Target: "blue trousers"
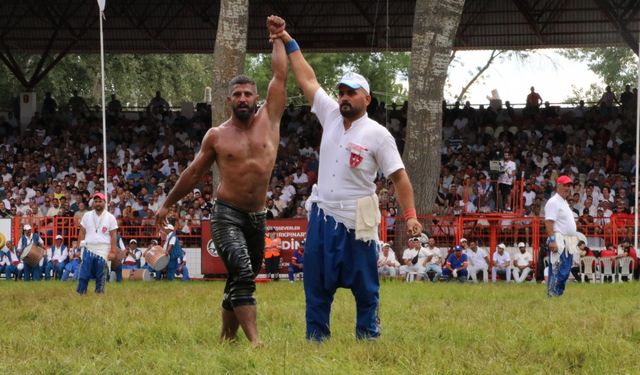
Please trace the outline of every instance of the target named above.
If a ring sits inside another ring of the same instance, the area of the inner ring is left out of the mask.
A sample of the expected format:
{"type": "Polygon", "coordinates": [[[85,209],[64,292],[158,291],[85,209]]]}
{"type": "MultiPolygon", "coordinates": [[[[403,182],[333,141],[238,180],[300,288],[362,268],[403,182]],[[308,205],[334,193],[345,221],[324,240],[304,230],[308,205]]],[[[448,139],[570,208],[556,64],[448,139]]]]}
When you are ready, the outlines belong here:
{"type": "Polygon", "coordinates": [[[55,272],[55,275],[56,279],[60,279],[62,275],[63,271],[65,267],[65,263],[63,262],[59,263],[56,265],[52,262],[50,261],[46,263],[45,270],[45,279],[48,280],[51,278],[51,274],[55,272]]]}
{"type": "Polygon", "coordinates": [[[330,313],[334,295],[338,287],[350,288],[355,298],[357,314],[356,321],[356,336],[359,340],[379,337],[380,331],[377,311],[379,302],[379,282],[377,268],[377,251],[375,241],[365,242],[355,239],[355,231],[349,230],[342,224],[338,224],[332,216],[327,216],[314,204],[310,215],[305,250],[304,286],[306,299],[306,338],[315,341],[322,341],[330,337],[330,313]]]}
{"type": "MultiPolygon", "coordinates": [[[[188,267],[185,264],[182,268],[181,273],[183,282],[184,281],[189,281],[190,279],[188,267]]],[[[178,275],[178,273],[175,274],[178,275]]]]}
{"type": "Polygon", "coordinates": [[[300,273],[303,272],[303,269],[296,267],[292,266],[294,265],[289,265],[288,268],[288,277],[289,281],[294,281],[294,276],[296,273],[300,273]]]}
{"type": "Polygon", "coordinates": [[[82,262],[80,266],[79,279],[77,290],[78,294],[87,294],[88,282],[93,277],[96,281],[95,293],[104,293],[105,289],[106,281],[108,270],[106,260],[103,258],[86,249],[83,250],[82,262]]]}
{"type": "Polygon", "coordinates": [[[547,291],[548,297],[560,296],[564,293],[566,282],[570,274],[572,263],[572,255],[565,250],[560,253],[559,261],[556,265],[552,260],[549,265],[547,291]]]}
{"type": "MultiPolygon", "coordinates": [[[[457,279],[458,281],[463,283],[467,281],[468,275],[468,269],[464,269],[457,272],[457,279]]],[[[447,277],[449,282],[453,279],[452,275],[452,271],[447,268],[443,268],[442,271],[442,276],[447,277]]]]}
{"type": "Polygon", "coordinates": [[[22,273],[22,271],[18,270],[17,266],[16,266],[12,264],[6,266],[5,271],[6,280],[11,280],[14,276],[19,279],[22,273]]]}
{"type": "Polygon", "coordinates": [[[40,266],[36,265],[35,267],[31,266],[26,263],[24,263],[23,276],[23,280],[25,281],[29,281],[33,280],[36,281],[40,281],[42,277],[42,270],[40,266]]]}
{"type": "Polygon", "coordinates": [[[61,278],[62,281],[66,281],[69,277],[69,273],[73,273],[73,280],[78,280],[79,276],[79,268],[80,264],[79,260],[75,259],[66,264],[61,278]]]}
{"type": "Polygon", "coordinates": [[[116,276],[116,282],[122,282],[122,265],[119,265],[121,266],[112,269],[116,276]]]}

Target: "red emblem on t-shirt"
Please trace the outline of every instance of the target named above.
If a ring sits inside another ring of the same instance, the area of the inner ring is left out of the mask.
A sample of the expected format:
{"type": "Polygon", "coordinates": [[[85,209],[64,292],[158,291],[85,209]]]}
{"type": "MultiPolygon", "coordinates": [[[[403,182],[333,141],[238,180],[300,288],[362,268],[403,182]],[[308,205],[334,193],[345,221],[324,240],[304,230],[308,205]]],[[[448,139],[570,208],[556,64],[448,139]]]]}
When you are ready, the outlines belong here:
{"type": "Polygon", "coordinates": [[[364,151],[368,150],[366,147],[352,143],[349,143],[347,147],[347,148],[350,152],[350,156],[349,163],[351,168],[354,168],[358,166],[364,159],[364,151]]]}
{"type": "Polygon", "coordinates": [[[108,228],[105,226],[103,226],[101,230],[102,230],[102,233],[106,233],[108,232],[108,228]]]}

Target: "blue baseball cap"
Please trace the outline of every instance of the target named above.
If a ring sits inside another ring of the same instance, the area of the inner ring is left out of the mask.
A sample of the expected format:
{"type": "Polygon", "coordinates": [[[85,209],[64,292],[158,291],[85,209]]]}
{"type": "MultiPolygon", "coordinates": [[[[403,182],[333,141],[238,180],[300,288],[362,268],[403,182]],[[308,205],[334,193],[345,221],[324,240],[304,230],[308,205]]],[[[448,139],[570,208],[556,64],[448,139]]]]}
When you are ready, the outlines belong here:
{"type": "Polygon", "coordinates": [[[461,251],[463,250],[462,246],[458,245],[455,245],[454,247],[454,251],[461,251]]]}

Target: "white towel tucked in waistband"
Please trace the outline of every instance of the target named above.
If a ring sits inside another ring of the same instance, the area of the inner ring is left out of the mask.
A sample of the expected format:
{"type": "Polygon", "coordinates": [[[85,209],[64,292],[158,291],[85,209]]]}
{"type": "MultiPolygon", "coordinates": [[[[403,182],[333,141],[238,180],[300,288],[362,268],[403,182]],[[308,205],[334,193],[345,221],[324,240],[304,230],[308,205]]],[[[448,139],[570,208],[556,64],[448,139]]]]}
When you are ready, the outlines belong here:
{"type": "Polygon", "coordinates": [[[111,248],[112,247],[108,244],[100,243],[87,243],[87,250],[88,250],[97,255],[105,259],[106,260],[108,260],[108,255],[111,248]]]}
{"type": "Polygon", "coordinates": [[[580,255],[579,252],[578,243],[580,239],[578,236],[568,235],[563,235],[558,232],[554,233],[556,239],[556,243],[558,247],[558,252],[552,255],[551,259],[555,262],[559,257],[562,252],[566,249],[568,254],[571,254],[573,257],[572,262],[579,264],[580,255]]]}
{"type": "Polygon", "coordinates": [[[378,240],[378,226],[381,221],[381,217],[378,198],[376,194],[371,195],[357,200],[356,219],[356,239],[364,241],[378,240]]]}

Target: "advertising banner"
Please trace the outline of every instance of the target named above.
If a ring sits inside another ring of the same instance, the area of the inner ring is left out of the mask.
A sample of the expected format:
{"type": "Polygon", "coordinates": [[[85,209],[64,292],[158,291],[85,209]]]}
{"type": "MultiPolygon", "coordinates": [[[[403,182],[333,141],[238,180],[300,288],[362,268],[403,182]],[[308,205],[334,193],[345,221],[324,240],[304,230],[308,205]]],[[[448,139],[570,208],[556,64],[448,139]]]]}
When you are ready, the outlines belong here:
{"type": "MultiPolygon", "coordinates": [[[[273,228],[276,232],[276,236],[282,240],[280,268],[280,273],[287,273],[287,268],[294,250],[299,247],[299,241],[305,238],[306,235],[307,219],[274,219],[267,221],[267,230],[273,228]]],[[[226,269],[211,238],[209,221],[202,221],[201,265],[201,273],[207,277],[221,277],[227,274],[226,269]]]]}

